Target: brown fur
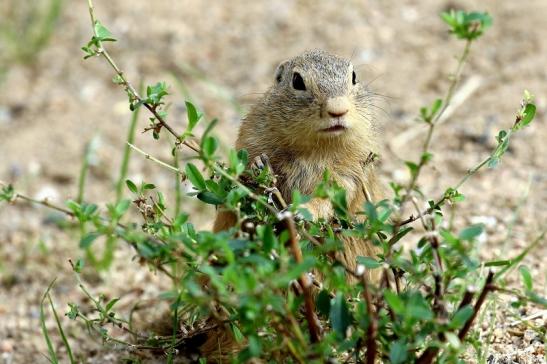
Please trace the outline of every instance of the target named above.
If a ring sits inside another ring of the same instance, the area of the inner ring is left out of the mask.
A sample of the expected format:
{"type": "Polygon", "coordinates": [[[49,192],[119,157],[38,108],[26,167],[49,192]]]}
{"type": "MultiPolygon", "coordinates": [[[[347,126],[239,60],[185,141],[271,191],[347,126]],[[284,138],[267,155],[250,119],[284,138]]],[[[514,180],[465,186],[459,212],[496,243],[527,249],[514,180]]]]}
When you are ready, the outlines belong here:
{"type": "MultiPolygon", "coordinates": [[[[236,149],[247,149],[250,161],[263,153],[267,155],[278,180],[277,186],[286,201],[290,201],[293,189],[310,195],[321,179],[326,168],[332,176],[347,192],[347,200],[351,214],[361,211],[366,200],[378,201],[382,194],[372,163],[368,162],[371,153],[377,153],[375,126],[372,122],[369,91],[360,83],[352,84],[353,67],[349,60],[321,51],[313,50],[281,63],[276,70],[276,82],[250,111],[241,124],[236,149]],[[347,128],[341,133],[325,133],[320,130],[330,127],[335,120],[341,120],[347,128]],[[299,72],[304,82],[306,90],[296,90],[293,86],[294,72],[299,72]],[[347,112],[339,118],[330,116],[338,114],[341,110],[347,112]]],[[[374,256],[378,249],[368,241],[343,236],[345,248],[338,256],[351,268],[356,269],[356,256],[374,256]]],[[[330,219],[334,214],[329,200],[314,198],[305,207],[317,218],[330,219]]],[[[229,212],[219,211],[214,226],[215,232],[226,229],[237,223],[235,216],[229,212]]],[[[368,274],[373,281],[379,281],[379,274],[368,274]]]]}

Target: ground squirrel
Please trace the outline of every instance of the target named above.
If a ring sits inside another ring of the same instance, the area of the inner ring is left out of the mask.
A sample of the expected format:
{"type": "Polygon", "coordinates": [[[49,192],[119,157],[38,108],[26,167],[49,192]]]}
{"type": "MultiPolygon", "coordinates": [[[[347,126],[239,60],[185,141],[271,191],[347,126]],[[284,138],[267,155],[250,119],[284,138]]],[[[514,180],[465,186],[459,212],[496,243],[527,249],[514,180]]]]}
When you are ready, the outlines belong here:
{"type": "MultiPolygon", "coordinates": [[[[262,154],[266,154],[277,177],[277,185],[285,201],[290,201],[293,189],[305,194],[312,194],[327,168],[336,182],[347,190],[347,202],[351,213],[362,211],[365,201],[378,201],[382,195],[370,157],[377,152],[375,125],[372,119],[371,102],[372,95],[358,79],[350,60],[319,50],[312,50],[283,62],[277,67],[274,84],[252,108],[242,122],[236,144],[237,149],[247,149],[250,161],[262,154]]],[[[356,256],[374,256],[378,249],[367,241],[343,236],[344,250],[338,255],[350,268],[356,269],[356,256]]],[[[317,218],[330,219],[333,215],[333,209],[329,200],[314,198],[304,206],[317,218]]],[[[236,223],[234,214],[219,210],[214,227],[215,231],[225,230],[236,223]]],[[[370,275],[371,279],[377,280],[376,275],[370,275]]]]}

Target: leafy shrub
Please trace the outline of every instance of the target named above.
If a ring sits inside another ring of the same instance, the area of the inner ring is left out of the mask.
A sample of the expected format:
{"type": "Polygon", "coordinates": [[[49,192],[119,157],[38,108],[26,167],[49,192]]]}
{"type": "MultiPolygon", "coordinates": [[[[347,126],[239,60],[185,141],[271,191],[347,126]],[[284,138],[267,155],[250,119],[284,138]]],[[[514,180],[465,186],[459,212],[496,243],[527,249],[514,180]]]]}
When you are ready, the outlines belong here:
{"type": "MultiPolygon", "coordinates": [[[[186,102],[188,123],[184,132],[177,132],[169,125],[164,103],[169,90],[163,81],[147,87],[142,97],[126,78],[103,45],[116,39],[94,16],[90,1],[94,36],[83,48],[86,58],[97,56],[105,58],[115,71],[114,81],[126,90],[131,110],[147,109],[151,113],[149,130],[155,139],[166,138],[165,131],[175,141],[174,156],[180,148],[190,148],[204,167],[188,162],[182,169],[162,162],[131,144],[131,148],[190,181],[195,190],[191,194],[206,204],[221,205],[239,216],[236,226],[225,232],[196,231],[189,216],[183,213],[171,214],[171,205],[152,183],[137,184],[126,179],[123,167],[119,186],[125,183],[132,196],[133,205],[142,215],[141,222],[121,223],[132,203],[118,194],[117,201],[101,209],[96,204],[69,200],[65,207],[53,206],[46,201],[36,201],[16,192],[12,186],[4,186],[0,199],[11,201],[22,198],[57,209],[75,218],[82,232],[80,247],[86,251],[87,261],[100,268],[107,268],[112,260],[113,241],[121,240],[129,243],[143,260],[173,281],[173,289],[161,295],[172,304],[173,335],[144,337],[133,332],[119,313],[114,312],[117,299],[106,301],[92,296],[80,280],[80,286],[97,312],[91,317],[74,304],[70,304],[68,317],[82,322],[108,342],[121,343],[132,349],[159,350],[167,354],[169,363],[178,355],[189,355],[188,346],[222,330],[229,330],[239,348],[233,353],[219,343],[212,355],[227,356],[238,362],[259,358],[275,362],[373,362],[377,359],[392,363],[459,362],[469,343],[480,353],[480,344],[468,333],[488,294],[497,290],[516,294],[515,308],[529,301],[545,306],[547,301],[532,291],[532,279],[526,267],[519,266],[525,288],[521,292],[504,289],[504,278],[544,236],[540,237],[518,256],[502,261],[480,261],[476,255],[476,239],[483,231],[483,225],[472,225],[456,232],[446,223],[443,208],[448,204],[461,204],[465,197],[458,191],[480,168],[497,166],[508,147],[510,138],[534,119],[535,110],[532,97],[527,91],[512,126],[498,133],[495,150],[437,199],[425,197],[417,185],[422,168],[433,160],[429,148],[431,137],[451,99],[460,77],[471,46],[491,24],[490,15],[483,13],[449,12],[441,15],[454,35],[466,42],[445,97],[420,110],[419,122],[426,124],[429,130],[419,162],[406,161],[410,176],[407,186],[391,182],[393,198],[363,206],[364,220],[348,214],[344,190],[331,180],[327,170],[313,197],[329,198],[337,212],[333,222],[313,221],[301,206],[311,198],[295,191],[289,206],[277,193],[274,176],[268,166],[257,168],[245,151],[231,150],[225,163],[218,154],[219,142],[213,134],[216,121],[211,121],[196,143],[194,128],[204,117],[191,103],[186,102]],[[341,249],[340,235],[366,238],[382,250],[377,257],[358,257],[358,268],[354,272],[331,254],[341,249]],[[99,236],[107,237],[106,257],[98,260],[93,253],[94,243],[99,236]],[[111,335],[109,325],[122,327],[137,339],[130,343],[111,335]],[[378,285],[368,282],[367,270],[380,270],[383,278],[378,285]],[[402,247],[413,231],[421,236],[411,250],[402,247]],[[417,209],[409,218],[401,215],[408,203],[417,209]],[[429,208],[420,212],[417,201],[420,197],[429,202],[429,208]],[[425,231],[417,233],[411,225],[419,221],[425,231]],[[348,275],[357,283],[348,284],[348,275]]],[[[51,361],[58,360],[44,326],[51,361]]],[[[78,277],[83,267],[83,259],[72,265],[78,277]]],[[[58,327],[66,346],[70,348],[57,318],[58,327]]],[[[124,159],[125,171],[130,152],[127,148],[124,159]]]]}

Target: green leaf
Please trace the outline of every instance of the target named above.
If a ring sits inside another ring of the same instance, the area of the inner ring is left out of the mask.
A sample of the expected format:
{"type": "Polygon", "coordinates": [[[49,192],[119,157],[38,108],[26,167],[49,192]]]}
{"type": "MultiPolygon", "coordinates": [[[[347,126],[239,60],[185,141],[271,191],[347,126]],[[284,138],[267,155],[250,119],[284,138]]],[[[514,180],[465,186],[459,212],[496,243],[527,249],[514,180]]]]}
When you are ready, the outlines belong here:
{"type": "Polygon", "coordinates": [[[216,194],[212,192],[208,191],[203,191],[199,193],[198,192],[197,198],[202,201],[209,204],[215,205],[219,205],[224,203],[224,199],[216,194]]]}
{"type": "Polygon", "coordinates": [[[485,267],[500,266],[506,266],[511,264],[511,261],[509,260],[497,260],[493,261],[490,261],[485,263],[484,265],[485,267]]]}
{"type": "Polygon", "coordinates": [[[422,296],[418,292],[412,296],[412,299],[408,303],[406,308],[408,316],[420,320],[429,320],[433,318],[433,314],[430,308],[427,304],[422,296]]]}
{"type": "Polygon", "coordinates": [[[430,117],[432,118],[436,116],[442,105],[442,99],[436,99],[431,107],[430,113],[430,117]]]}
{"type": "Polygon", "coordinates": [[[130,180],[128,179],[125,181],[127,186],[130,191],[134,193],[138,193],[138,190],[136,185],[130,180]]]}
{"type": "Polygon", "coordinates": [[[83,215],[87,218],[89,218],[98,210],[98,206],[95,204],[91,204],[86,203],[82,204],[82,211],[83,215]]]}
{"type": "Polygon", "coordinates": [[[329,316],[332,327],[334,331],[338,333],[341,338],[345,338],[347,330],[351,322],[351,317],[348,306],[344,297],[342,293],[338,293],[334,299],[331,307],[329,316]]]}
{"type": "Polygon", "coordinates": [[[328,317],[331,309],[331,298],[329,293],[327,290],[323,289],[319,293],[316,299],[316,305],[319,312],[321,314],[326,317],[328,317]]]}
{"type": "Polygon", "coordinates": [[[237,156],[241,163],[245,166],[248,164],[248,153],[246,149],[242,149],[237,152],[237,156]]]}
{"type": "Polygon", "coordinates": [[[378,220],[378,215],[376,209],[376,207],[371,203],[367,201],[365,204],[365,209],[364,211],[366,215],[370,221],[371,224],[376,221],[378,220]]]}
{"type": "Polygon", "coordinates": [[[518,130],[525,127],[526,126],[531,123],[535,116],[536,112],[536,107],[534,104],[528,103],[524,108],[524,109],[521,114],[521,119],[517,122],[513,128],[514,130],[518,130]]]}
{"type": "Polygon", "coordinates": [[[374,259],[374,258],[362,256],[358,256],[357,258],[357,262],[360,264],[364,265],[366,268],[370,269],[374,269],[378,268],[382,266],[382,263],[379,262],[374,259]]]}
{"type": "Polygon", "coordinates": [[[487,166],[492,169],[497,167],[501,161],[500,158],[494,157],[492,157],[489,161],[487,166]]]}
{"type": "Polygon", "coordinates": [[[144,185],[143,183],[142,190],[151,190],[156,188],[156,186],[154,184],[150,183],[145,183],[144,185]]]}
{"type": "Polygon", "coordinates": [[[474,239],[481,234],[484,230],[484,225],[482,224],[476,224],[468,227],[462,230],[459,234],[459,238],[463,240],[467,240],[470,241],[474,239]]]}
{"type": "Polygon", "coordinates": [[[119,85],[120,85],[125,83],[124,79],[118,74],[117,73],[114,77],[113,75],[112,82],[119,85]]]}
{"type": "Polygon", "coordinates": [[[72,200],[69,200],[65,202],[66,206],[74,213],[77,214],[80,212],[81,208],[80,204],[72,200]]]}
{"type": "Polygon", "coordinates": [[[206,158],[211,159],[214,155],[214,154],[218,147],[218,139],[212,136],[208,136],[203,140],[202,145],[202,149],[203,153],[206,158]]]}
{"type": "Polygon", "coordinates": [[[257,227],[257,232],[259,236],[263,243],[263,249],[264,253],[269,253],[276,245],[277,247],[277,239],[274,233],[273,228],[271,225],[261,225],[257,227]]]}
{"type": "Polygon", "coordinates": [[[202,118],[203,114],[199,113],[196,108],[191,102],[187,101],[185,101],[186,109],[187,109],[188,125],[188,130],[190,131],[194,129],[194,128],[200,120],[202,118]]]}
{"type": "Polygon", "coordinates": [[[78,259],[75,264],[74,263],[73,270],[77,273],[81,273],[82,270],[84,266],[84,260],[82,259],[78,259]]]}
{"type": "Polygon", "coordinates": [[[131,201],[127,199],[124,199],[117,204],[115,208],[116,215],[117,217],[121,217],[128,209],[130,205],[131,201]]]}
{"type": "Polygon", "coordinates": [[[409,161],[405,161],[404,163],[408,168],[410,172],[412,178],[413,177],[418,173],[418,166],[416,163],[409,161]]]}
{"type": "Polygon", "coordinates": [[[247,162],[248,155],[243,155],[239,152],[237,152],[233,149],[231,149],[229,153],[230,170],[233,175],[239,176],[245,169],[247,162]],[[240,154],[244,158],[243,162],[241,157],[240,159],[240,154]]]}
{"type": "Polygon", "coordinates": [[[461,342],[459,338],[455,333],[451,332],[446,332],[445,334],[446,340],[449,345],[455,349],[459,349],[461,346],[461,342]]]}
{"type": "Polygon", "coordinates": [[[471,305],[467,305],[462,308],[456,312],[456,313],[451,320],[448,326],[452,329],[458,329],[462,327],[472,315],[474,311],[473,307],[471,305]]]}
{"type": "Polygon", "coordinates": [[[79,311],[79,309],[77,305],[73,303],[68,303],[69,308],[70,308],[66,315],[69,319],[74,320],[78,317],[79,311]]]}
{"type": "Polygon", "coordinates": [[[55,282],[55,278],[50,284],[42,297],[40,304],[40,324],[42,330],[42,334],[45,339],[48,348],[49,356],[48,360],[52,363],[59,363],[58,358],[46,327],[46,320],[45,316],[44,303],[49,296],[50,291],[55,282]]]}
{"type": "Polygon", "coordinates": [[[186,175],[190,181],[199,191],[203,191],[206,190],[206,186],[205,181],[202,175],[198,169],[194,164],[190,163],[188,163],[185,167],[185,171],[186,175]]]}
{"type": "Polygon", "coordinates": [[[421,163],[425,164],[429,162],[433,157],[433,154],[429,152],[424,152],[421,156],[421,163]]]}
{"type": "Polygon", "coordinates": [[[184,213],[180,213],[175,219],[173,223],[174,226],[181,226],[188,220],[189,216],[189,215],[184,213]]]}
{"type": "MultiPolygon", "coordinates": [[[[146,90],[147,96],[146,102],[152,104],[156,106],[161,104],[164,96],[168,95],[166,82],[159,82],[152,86],[147,86],[146,90]]],[[[160,114],[161,118],[166,118],[166,114],[160,114]]]]}
{"type": "Polygon", "coordinates": [[[441,15],[442,20],[449,25],[451,34],[452,32],[458,38],[462,39],[473,40],[481,36],[486,29],[492,25],[492,17],[487,13],[472,12],[468,13],[464,11],[456,11],[452,10],[449,12],[443,12],[441,15]]]}
{"type": "Polygon", "coordinates": [[[521,275],[522,280],[525,287],[527,291],[531,291],[533,287],[533,282],[531,274],[527,266],[523,265],[520,265],[518,269],[521,275]]]}
{"type": "Polygon", "coordinates": [[[238,326],[234,324],[231,324],[230,326],[232,330],[233,335],[236,341],[236,342],[241,343],[245,338],[238,326]]]}
{"type": "Polygon", "coordinates": [[[405,306],[404,303],[398,295],[393,292],[389,290],[385,290],[384,293],[384,297],[386,301],[388,304],[396,314],[403,314],[405,310],[405,306]]]}
{"type": "Polygon", "coordinates": [[[15,191],[12,185],[8,185],[4,187],[3,187],[0,193],[0,200],[8,201],[8,202],[12,200],[13,199],[15,195],[15,191]]]}
{"type": "Polygon", "coordinates": [[[393,246],[395,244],[407,234],[414,229],[411,227],[404,227],[398,231],[396,235],[391,238],[390,241],[391,246],[393,246]]]}
{"type": "Polygon", "coordinates": [[[89,248],[93,242],[95,240],[102,235],[98,232],[90,232],[82,237],[79,244],[80,248],[85,249],[89,248]]]}
{"type": "Polygon", "coordinates": [[[246,196],[248,195],[249,191],[244,189],[240,187],[237,187],[230,191],[226,197],[226,203],[228,206],[236,208],[238,203],[246,196]]]}
{"type": "Polygon", "coordinates": [[[107,304],[105,308],[106,313],[108,313],[113,307],[120,299],[121,298],[115,298],[111,300],[107,303],[107,304]]]}
{"type": "Polygon", "coordinates": [[[116,41],[111,32],[105,27],[97,20],[95,22],[94,28],[96,36],[100,41],[116,41]]]}
{"type": "Polygon", "coordinates": [[[389,353],[390,363],[393,364],[398,364],[405,363],[407,359],[408,355],[408,351],[407,346],[402,340],[398,340],[391,344],[389,353]]]}
{"type": "Polygon", "coordinates": [[[544,306],[542,307],[547,308],[547,300],[546,298],[539,295],[536,292],[532,291],[527,291],[526,293],[526,297],[532,302],[544,306]]]}

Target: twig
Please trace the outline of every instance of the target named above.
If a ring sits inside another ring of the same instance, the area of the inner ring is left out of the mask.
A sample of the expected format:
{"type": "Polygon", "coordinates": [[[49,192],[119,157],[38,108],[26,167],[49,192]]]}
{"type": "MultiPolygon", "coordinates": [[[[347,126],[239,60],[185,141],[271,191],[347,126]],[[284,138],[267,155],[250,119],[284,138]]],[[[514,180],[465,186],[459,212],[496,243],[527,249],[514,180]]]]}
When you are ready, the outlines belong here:
{"type": "MultiPolygon", "coordinates": [[[[313,299],[310,288],[312,284],[307,273],[302,273],[299,279],[300,286],[302,287],[305,303],[305,312],[310,336],[312,343],[316,343],[320,341],[322,330],[320,323],[316,314],[313,299]]],[[[289,242],[295,261],[299,264],[303,262],[302,253],[298,243],[297,233],[292,214],[287,212],[283,220],[289,234],[289,242]]]]}
{"type": "MultiPolygon", "coordinates": [[[[412,214],[406,219],[397,223],[397,228],[408,224],[420,219],[424,216],[432,214],[436,210],[440,208],[448,200],[448,196],[443,195],[440,199],[431,206],[421,212],[418,212],[416,215],[412,214]]],[[[459,189],[462,185],[466,183],[468,179],[481,169],[485,165],[491,160],[491,155],[473,168],[469,169],[466,173],[453,188],[455,190],[459,189]]]]}
{"type": "MultiPolygon", "coordinates": [[[[493,284],[494,276],[493,271],[489,271],[485,284],[473,308],[473,312],[471,316],[460,330],[457,337],[461,340],[464,339],[472,325],[479,311],[487,296],[494,288],[493,284]]],[[[437,347],[428,347],[416,361],[417,364],[428,364],[433,362],[440,349],[437,347]]],[[[472,291],[466,291],[460,304],[458,310],[469,304],[473,295],[472,291]]]]}
{"type": "MultiPolygon", "coordinates": [[[[199,154],[201,149],[196,144],[181,137],[165,120],[157,111],[155,106],[148,103],[143,99],[132,85],[126,78],[122,70],[117,65],[103,45],[101,40],[97,40],[99,46],[96,54],[103,56],[114,70],[123,86],[130,95],[149,110],[160,124],[165,129],[176,138],[177,142],[186,146],[199,154]]],[[[95,30],[96,20],[94,14],[94,8],[91,0],[88,0],[88,5],[93,31],[96,38],[99,38],[95,30]]]]}
{"type": "Polygon", "coordinates": [[[141,154],[145,156],[145,158],[151,160],[172,171],[182,176],[185,176],[185,173],[173,166],[160,160],[139,148],[129,142],[126,142],[128,146],[141,154]]]}
{"type": "MultiPolygon", "coordinates": [[[[51,209],[62,213],[66,215],[75,218],[75,213],[67,209],[51,203],[46,199],[38,200],[17,192],[14,195],[12,202],[13,202],[19,199],[35,204],[41,205],[51,209]]],[[[160,263],[149,261],[159,270],[173,280],[177,278],[166,270],[160,263]]],[[[138,248],[136,244],[128,239],[121,233],[117,233],[114,228],[113,234],[114,234],[129,244],[138,252],[138,248]]],[[[116,227],[127,231],[127,227],[123,224],[117,223],[116,227]]],[[[146,237],[158,244],[161,243],[151,236],[146,237]]]]}
{"type": "Polygon", "coordinates": [[[475,289],[472,287],[468,287],[470,288],[467,288],[461,301],[456,312],[458,311],[467,305],[469,305],[470,304],[475,293],[475,289]]]}
{"type": "Polygon", "coordinates": [[[35,204],[38,204],[49,208],[65,214],[72,217],[75,217],[75,214],[71,211],[65,208],[56,205],[49,202],[50,201],[46,198],[39,200],[29,197],[20,193],[15,193],[12,201],[19,199],[35,204]]]}
{"type": "Polygon", "coordinates": [[[400,208],[402,209],[411,192],[416,186],[417,181],[423,166],[427,163],[427,159],[422,156],[428,152],[431,142],[433,133],[436,125],[450,104],[456,87],[460,80],[464,65],[469,54],[470,47],[472,43],[472,40],[467,40],[462,54],[458,59],[458,64],[447,92],[443,100],[441,108],[434,118],[428,122],[429,129],[422,148],[422,155],[417,166],[417,170],[413,174],[410,182],[405,190],[405,193],[402,199],[400,208]]]}
{"type": "Polygon", "coordinates": [[[492,291],[494,287],[492,283],[494,279],[494,271],[489,271],[488,275],[485,282],[484,286],[474,306],[473,313],[471,317],[467,321],[459,332],[458,336],[460,340],[463,340],[473,323],[473,322],[477,315],[488,294],[488,293],[492,291]]]}
{"type": "Polygon", "coordinates": [[[515,326],[528,321],[533,320],[537,318],[543,317],[547,317],[547,310],[542,310],[540,311],[535,313],[527,316],[519,320],[514,321],[508,324],[508,326],[515,326]]]}
{"type": "MultiPolygon", "coordinates": [[[[448,120],[455,110],[459,107],[478,90],[483,86],[485,82],[482,76],[477,75],[473,75],[464,81],[455,93],[449,105],[443,115],[438,119],[438,124],[441,124],[448,120]]],[[[400,146],[405,146],[412,140],[413,140],[428,131],[420,128],[409,128],[409,129],[399,134],[389,142],[389,150],[400,150],[400,146]]]]}
{"type": "Polygon", "coordinates": [[[358,274],[361,273],[360,276],[361,282],[363,286],[363,294],[366,304],[367,314],[369,318],[370,322],[367,328],[367,332],[366,341],[365,345],[367,349],[366,354],[366,364],[374,364],[377,350],[376,338],[378,326],[378,320],[375,312],[372,307],[372,298],[370,293],[370,289],[367,277],[365,271],[362,266],[358,266],[358,274]]]}

